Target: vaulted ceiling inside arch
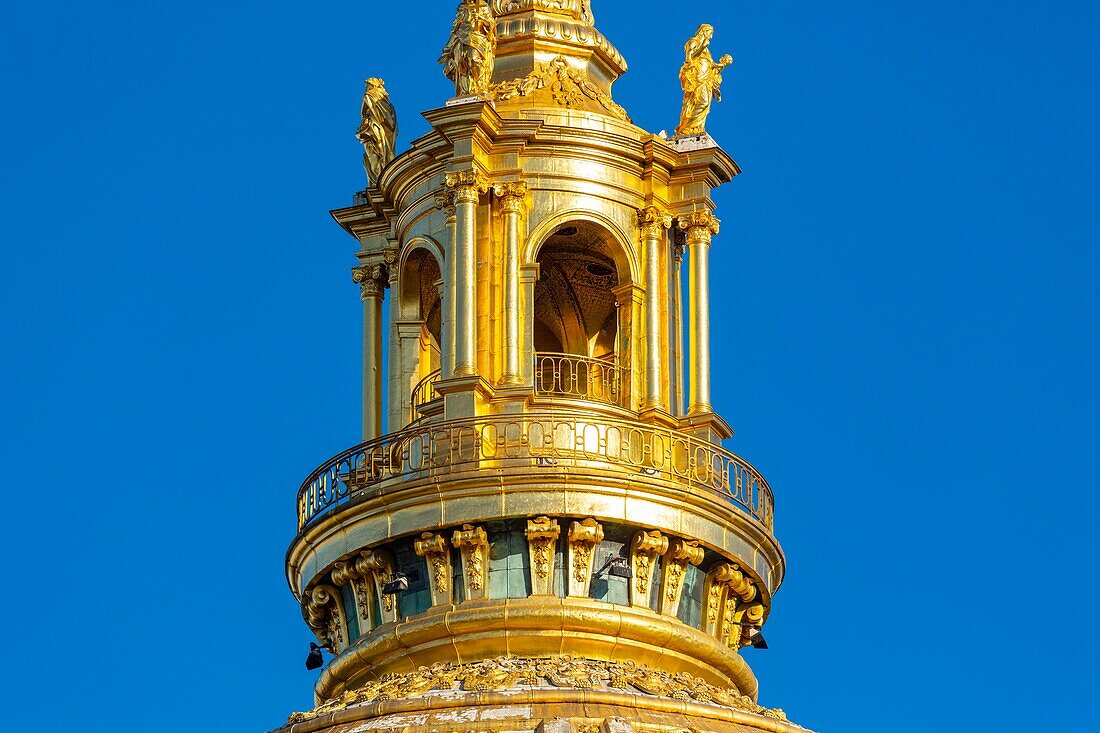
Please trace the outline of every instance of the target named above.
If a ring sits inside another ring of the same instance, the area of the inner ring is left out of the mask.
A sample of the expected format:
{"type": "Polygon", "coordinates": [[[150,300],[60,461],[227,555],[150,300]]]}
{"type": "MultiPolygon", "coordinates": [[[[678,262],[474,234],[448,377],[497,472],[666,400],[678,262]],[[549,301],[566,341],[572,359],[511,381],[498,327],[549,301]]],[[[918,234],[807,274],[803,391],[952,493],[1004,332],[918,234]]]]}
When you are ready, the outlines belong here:
{"type": "Polygon", "coordinates": [[[539,252],[540,278],[535,288],[535,322],[536,351],[555,351],[599,357],[610,356],[615,350],[616,316],[614,289],[618,284],[618,276],[602,231],[596,226],[582,221],[561,227],[546,243],[539,252]]]}

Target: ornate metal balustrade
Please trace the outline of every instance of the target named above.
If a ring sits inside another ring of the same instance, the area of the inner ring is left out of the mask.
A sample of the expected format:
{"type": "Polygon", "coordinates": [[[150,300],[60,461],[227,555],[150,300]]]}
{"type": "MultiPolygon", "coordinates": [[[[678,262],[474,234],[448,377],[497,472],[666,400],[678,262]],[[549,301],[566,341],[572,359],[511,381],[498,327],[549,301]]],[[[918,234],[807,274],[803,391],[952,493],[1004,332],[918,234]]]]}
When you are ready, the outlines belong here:
{"type": "Polygon", "coordinates": [[[441,377],[441,370],[436,370],[420,381],[414,388],[411,395],[410,404],[410,421],[415,421],[420,418],[419,408],[440,396],[435,389],[437,383],[441,377]]]}
{"type": "Polygon", "coordinates": [[[534,359],[535,394],[576,398],[629,408],[629,370],[610,361],[575,355],[555,353],[536,353],[534,359]]]}
{"type": "Polygon", "coordinates": [[[354,498],[359,491],[392,480],[446,475],[457,479],[462,473],[517,468],[529,473],[544,468],[567,467],[650,477],[683,484],[686,489],[716,492],[771,531],[773,527],[773,493],[767,482],[749,463],[725,449],[677,430],[626,420],[575,418],[536,414],[490,416],[415,426],[354,447],[328,461],[308,477],[297,494],[298,530],[304,529],[319,515],[354,498]]]}

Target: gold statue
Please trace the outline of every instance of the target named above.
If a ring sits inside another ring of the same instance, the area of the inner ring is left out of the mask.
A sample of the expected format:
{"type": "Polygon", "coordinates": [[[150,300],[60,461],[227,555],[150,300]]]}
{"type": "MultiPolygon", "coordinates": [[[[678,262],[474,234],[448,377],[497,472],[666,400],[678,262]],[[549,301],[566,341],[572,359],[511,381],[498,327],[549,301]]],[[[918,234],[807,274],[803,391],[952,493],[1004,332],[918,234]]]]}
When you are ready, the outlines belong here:
{"type": "Polygon", "coordinates": [[[355,136],[364,146],[364,166],[370,184],[377,185],[383,169],[394,159],[398,129],[396,111],[391,102],[383,80],[375,78],[365,80],[366,89],[363,97],[361,110],[362,120],[355,136]]]}
{"type": "Polygon", "coordinates": [[[456,84],[456,97],[480,96],[488,93],[493,73],[496,39],[496,21],[485,0],[460,0],[450,38],[443,50],[439,62],[444,65],[444,74],[456,84]]]}
{"type": "Polygon", "coordinates": [[[675,132],[675,137],[687,137],[705,134],[705,123],[713,101],[721,101],[720,85],[722,81],[721,71],[733,63],[733,57],[726,54],[716,63],[712,57],[709,46],[714,32],[713,25],[703,24],[685,46],[685,61],[680,72],[680,80],[684,92],[682,112],[679,124],[675,132]]]}

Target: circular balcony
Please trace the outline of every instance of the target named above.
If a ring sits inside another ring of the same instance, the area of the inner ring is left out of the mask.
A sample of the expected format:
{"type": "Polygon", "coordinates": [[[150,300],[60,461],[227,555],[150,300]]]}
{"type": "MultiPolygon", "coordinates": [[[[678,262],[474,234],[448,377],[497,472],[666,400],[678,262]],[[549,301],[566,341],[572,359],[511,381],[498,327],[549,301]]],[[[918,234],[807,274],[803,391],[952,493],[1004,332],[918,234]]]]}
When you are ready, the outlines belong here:
{"type": "Polygon", "coordinates": [[[413,426],[354,447],[325,462],[308,477],[297,492],[297,520],[300,534],[320,517],[397,483],[419,479],[458,480],[470,474],[488,471],[534,472],[544,469],[567,469],[576,474],[590,472],[671,482],[690,492],[700,492],[720,497],[771,534],[774,526],[772,490],[762,475],[745,460],[719,446],[674,429],[628,420],[529,413],[518,415],[495,415],[413,426]]]}

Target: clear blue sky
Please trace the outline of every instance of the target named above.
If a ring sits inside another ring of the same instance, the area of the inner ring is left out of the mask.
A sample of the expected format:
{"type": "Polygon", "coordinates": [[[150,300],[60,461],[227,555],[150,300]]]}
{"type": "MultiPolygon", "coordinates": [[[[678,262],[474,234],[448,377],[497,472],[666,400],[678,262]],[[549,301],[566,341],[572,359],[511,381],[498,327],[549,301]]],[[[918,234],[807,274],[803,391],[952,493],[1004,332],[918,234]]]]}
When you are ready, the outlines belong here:
{"type": "MultiPolygon", "coordinates": [[[[771,651],[746,653],[762,681],[762,701],[823,732],[1090,729],[1095,661],[1100,313],[1097,196],[1100,5],[1083,1],[634,2],[595,0],[598,23],[633,65],[614,92],[639,125],[654,131],[676,125],[682,44],[701,20],[718,26],[713,49],[736,56],[711,131],[746,171],[717,196],[724,230],[714,246],[717,406],[739,432],[731,446],[766,472],[777,492],[777,529],[791,566],[767,630],[771,651]]],[[[298,2],[70,3],[8,5],[0,20],[0,427],[6,522],[0,536],[7,645],[0,673],[2,728],[47,730],[266,731],[309,704],[312,678],[301,666],[310,636],[282,577],[283,553],[295,530],[294,491],[313,466],[356,441],[359,421],[359,300],[348,274],[355,245],[327,216],[363,185],[355,131],[363,78],[384,76],[400,111],[402,147],[428,128],[418,112],[441,105],[451,90],[435,64],[455,3],[298,2]]]]}

